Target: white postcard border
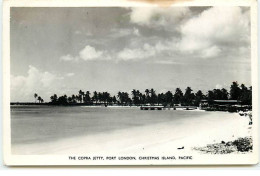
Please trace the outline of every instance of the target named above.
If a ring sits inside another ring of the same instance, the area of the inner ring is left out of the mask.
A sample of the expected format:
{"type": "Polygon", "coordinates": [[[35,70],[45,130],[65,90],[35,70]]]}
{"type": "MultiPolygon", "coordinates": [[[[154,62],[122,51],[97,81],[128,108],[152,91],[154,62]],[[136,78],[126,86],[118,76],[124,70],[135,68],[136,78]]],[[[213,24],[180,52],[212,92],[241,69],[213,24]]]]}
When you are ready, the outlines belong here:
{"type": "Polygon", "coordinates": [[[209,1],[203,0],[178,2],[172,5],[175,6],[251,6],[251,58],[253,96],[253,117],[254,121],[253,128],[253,153],[245,155],[224,155],[219,156],[215,155],[214,156],[202,155],[194,155],[194,160],[172,162],[166,161],[149,161],[145,160],[133,161],[87,161],[88,160],[82,161],[79,160],[75,161],[68,160],[68,155],[12,155],[11,150],[11,139],[10,116],[10,20],[10,7],[83,7],[87,6],[94,7],[92,6],[102,7],[125,6],[123,7],[132,6],[154,6],[156,5],[141,2],[113,0],[108,2],[104,0],[97,1],[63,0],[53,0],[55,1],[47,0],[43,1],[23,0],[5,0],[3,6],[3,86],[3,148],[4,164],[7,165],[51,165],[152,165],[201,165],[199,164],[208,165],[234,165],[257,164],[259,160],[258,156],[259,156],[258,128],[259,113],[258,109],[259,105],[258,100],[259,95],[258,88],[258,72],[257,65],[258,67],[257,50],[257,2],[254,0],[235,0],[229,1],[219,0],[209,1]]]}

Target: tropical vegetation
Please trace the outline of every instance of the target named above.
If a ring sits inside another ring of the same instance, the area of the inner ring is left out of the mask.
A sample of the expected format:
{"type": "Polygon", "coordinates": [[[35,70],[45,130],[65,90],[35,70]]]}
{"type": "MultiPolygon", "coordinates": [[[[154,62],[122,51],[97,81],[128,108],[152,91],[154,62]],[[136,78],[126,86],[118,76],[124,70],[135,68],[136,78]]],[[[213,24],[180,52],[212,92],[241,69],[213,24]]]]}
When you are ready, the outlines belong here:
{"type": "Polygon", "coordinates": [[[35,100],[35,104],[38,100],[38,103],[43,103],[45,101],[40,97],[42,96],[37,96],[39,95],[35,93],[34,96],[35,100]]]}
{"type": "MultiPolygon", "coordinates": [[[[180,88],[176,88],[175,91],[167,91],[163,93],[157,93],[153,88],[144,90],[144,92],[134,89],[131,92],[131,93],[119,91],[116,95],[112,95],[108,92],[100,92],[94,91],[91,95],[90,91],[85,91],[79,90],[78,94],[74,94],[70,96],[65,95],[59,96],[55,94],[51,96],[49,104],[56,105],[77,105],[81,104],[88,105],[115,105],[129,106],[136,105],[138,106],[147,104],[152,105],[157,105],[172,106],[178,104],[189,106],[198,106],[201,100],[213,101],[214,100],[237,100],[241,102],[241,104],[252,105],[252,86],[247,87],[243,84],[240,85],[236,82],[232,82],[229,92],[226,88],[209,90],[205,95],[201,90],[193,93],[192,87],[187,87],[184,92],[180,88]]],[[[36,94],[34,94],[35,100],[37,99],[39,102],[44,101],[36,94]]]]}

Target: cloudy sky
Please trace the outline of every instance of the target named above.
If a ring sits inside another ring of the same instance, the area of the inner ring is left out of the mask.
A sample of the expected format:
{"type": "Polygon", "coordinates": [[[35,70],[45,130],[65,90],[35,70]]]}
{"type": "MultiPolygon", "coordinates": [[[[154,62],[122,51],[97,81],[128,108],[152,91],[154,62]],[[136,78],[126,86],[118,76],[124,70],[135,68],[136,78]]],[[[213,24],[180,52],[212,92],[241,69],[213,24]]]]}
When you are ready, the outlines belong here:
{"type": "Polygon", "coordinates": [[[153,88],[158,92],[169,90],[174,92],[177,87],[184,89],[190,85],[195,92],[200,89],[204,91],[215,88],[228,88],[233,80],[251,86],[250,47],[250,9],[245,7],[188,7],[154,8],[150,7],[140,8],[115,8],[107,7],[105,8],[11,8],[11,101],[34,101],[33,93],[37,93],[46,101],[50,101],[49,97],[55,93],[59,95],[68,94],[66,95],[76,94],[80,89],[84,91],[108,91],[113,94],[119,91],[129,91],[136,88],[143,92],[146,88],[153,88]]]}

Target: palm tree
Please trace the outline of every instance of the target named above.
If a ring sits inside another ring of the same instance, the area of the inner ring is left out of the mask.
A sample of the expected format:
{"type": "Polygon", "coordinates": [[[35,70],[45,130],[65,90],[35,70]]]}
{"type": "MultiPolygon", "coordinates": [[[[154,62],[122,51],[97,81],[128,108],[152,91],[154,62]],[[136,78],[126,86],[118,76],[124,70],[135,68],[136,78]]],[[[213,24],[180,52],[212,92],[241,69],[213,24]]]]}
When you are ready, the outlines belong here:
{"type": "Polygon", "coordinates": [[[111,98],[109,93],[107,92],[103,92],[103,97],[105,105],[106,105],[110,98],[111,98]]]}
{"type": "Polygon", "coordinates": [[[222,91],[219,89],[213,89],[214,99],[217,100],[222,100],[222,91]]]}
{"type": "Polygon", "coordinates": [[[93,102],[94,100],[97,105],[98,97],[98,93],[95,91],[94,91],[92,99],[93,99],[93,102]]]}
{"type": "Polygon", "coordinates": [[[126,106],[127,103],[131,103],[131,99],[129,98],[129,94],[127,92],[123,92],[123,101],[125,104],[126,106]]]}
{"type": "Polygon", "coordinates": [[[195,95],[195,105],[199,106],[200,101],[205,98],[205,97],[202,92],[201,90],[198,90],[196,94],[195,95]]]}
{"type": "Polygon", "coordinates": [[[79,90],[79,93],[78,98],[80,102],[81,104],[84,96],[84,92],[81,90],[79,90]]]}
{"type": "Polygon", "coordinates": [[[83,102],[86,103],[90,102],[90,92],[88,91],[87,90],[83,98],[83,102]]]}
{"type": "MultiPolygon", "coordinates": [[[[158,106],[159,104],[163,104],[164,105],[166,101],[165,98],[165,94],[163,93],[159,93],[157,99],[158,106]]],[[[172,100],[172,96],[171,94],[171,98],[172,100]]],[[[168,92],[169,92],[169,91],[168,90],[168,92]]]]}
{"type": "Polygon", "coordinates": [[[112,101],[114,104],[118,101],[117,100],[115,96],[113,96],[112,101]]]}
{"type": "Polygon", "coordinates": [[[103,94],[104,93],[98,92],[98,99],[100,103],[104,101],[103,94]]]}
{"type": "Polygon", "coordinates": [[[149,89],[147,89],[145,90],[146,96],[146,103],[150,103],[150,98],[149,91],[150,93],[149,89]]]}
{"type": "Polygon", "coordinates": [[[72,103],[73,101],[72,102],[72,97],[68,97],[68,103],[72,103]]]}
{"type": "Polygon", "coordinates": [[[38,98],[39,104],[42,98],[39,96],[38,97],[38,98]]]}
{"type": "Polygon", "coordinates": [[[76,99],[79,104],[82,100],[82,96],[80,95],[76,95],[76,99]]]}
{"type": "Polygon", "coordinates": [[[118,98],[121,105],[123,102],[123,98],[122,94],[123,96],[122,92],[119,91],[117,95],[118,98]]]}
{"type": "Polygon", "coordinates": [[[41,98],[40,102],[43,103],[45,101],[41,98]]]}
{"type": "Polygon", "coordinates": [[[186,105],[190,105],[190,104],[192,101],[193,95],[192,91],[194,91],[190,88],[192,87],[187,87],[185,91],[184,98],[184,102],[185,100],[186,105]]]}
{"type": "Polygon", "coordinates": [[[175,94],[174,95],[174,99],[175,103],[182,103],[183,98],[183,94],[181,89],[180,88],[176,88],[175,94]]]}
{"type": "Polygon", "coordinates": [[[146,99],[146,95],[141,93],[140,96],[140,98],[141,104],[145,104],[147,102],[146,99]]]}
{"type": "Polygon", "coordinates": [[[36,103],[38,95],[36,93],[34,94],[35,102],[36,103]]]}
{"type": "Polygon", "coordinates": [[[150,93],[149,89],[147,89],[145,90],[146,96],[149,96],[149,91],[150,93]]]}
{"type": "Polygon", "coordinates": [[[134,88],[132,91],[132,99],[134,104],[137,104],[138,100],[137,101],[138,96],[137,98],[137,92],[134,88]]]}
{"type": "Polygon", "coordinates": [[[137,98],[137,102],[136,102],[139,106],[141,102],[140,103],[142,96],[142,92],[141,94],[139,90],[137,90],[136,93],[137,98]]]}
{"type": "Polygon", "coordinates": [[[239,84],[237,82],[233,82],[231,86],[230,87],[230,99],[237,100],[239,99],[241,93],[241,89],[239,88],[239,84]]]}
{"type": "Polygon", "coordinates": [[[239,98],[239,100],[240,100],[242,104],[249,105],[253,104],[252,103],[252,86],[248,88],[243,84],[241,84],[241,94],[239,98]]]}
{"type": "Polygon", "coordinates": [[[76,99],[77,100],[75,95],[74,94],[71,96],[72,102],[72,103],[76,103],[76,99]]]}
{"type": "Polygon", "coordinates": [[[151,103],[151,104],[155,104],[156,102],[157,96],[154,89],[153,88],[150,90],[151,96],[151,101],[150,99],[151,103]]]}
{"type": "Polygon", "coordinates": [[[221,89],[222,93],[222,99],[224,100],[228,100],[228,95],[229,95],[227,90],[224,88],[221,89]]]}
{"type": "Polygon", "coordinates": [[[66,94],[62,97],[64,97],[64,101],[67,102],[68,102],[68,99],[66,94]]]}
{"type": "Polygon", "coordinates": [[[214,99],[215,99],[214,94],[214,92],[210,90],[209,92],[208,90],[207,97],[209,104],[212,104],[214,99]]]}
{"type": "Polygon", "coordinates": [[[169,105],[171,105],[173,100],[173,95],[171,91],[167,91],[165,94],[165,103],[169,105]]]}
{"type": "Polygon", "coordinates": [[[50,97],[52,103],[56,103],[58,98],[56,94],[54,94],[54,95],[50,97]]]}

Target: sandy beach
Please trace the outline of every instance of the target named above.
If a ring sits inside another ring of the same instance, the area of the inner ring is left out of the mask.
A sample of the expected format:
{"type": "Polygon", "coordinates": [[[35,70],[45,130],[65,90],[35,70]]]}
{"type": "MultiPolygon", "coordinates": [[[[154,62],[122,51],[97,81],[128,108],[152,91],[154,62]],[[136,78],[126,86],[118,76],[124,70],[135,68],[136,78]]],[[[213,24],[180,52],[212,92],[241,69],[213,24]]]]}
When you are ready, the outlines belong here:
{"type": "Polygon", "coordinates": [[[163,123],[151,124],[143,126],[137,126],[126,129],[120,129],[92,135],[83,135],[54,141],[24,144],[18,144],[12,145],[12,150],[13,154],[47,155],[54,154],[61,155],[65,154],[104,155],[147,155],[151,154],[166,155],[171,155],[175,153],[192,154],[199,152],[192,150],[192,148],[214,143],[218,143],[222,141],[231,141],[241,137],[251,136],[251,131],[248,125],[249,121],[247,117],[241,117],[238,113],[217,112],[213,112],[209,115],[192,119],[187,118],[182,120],[163,123]]]}

